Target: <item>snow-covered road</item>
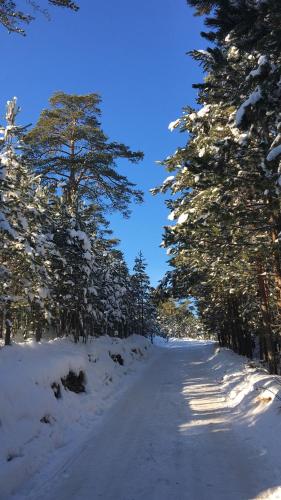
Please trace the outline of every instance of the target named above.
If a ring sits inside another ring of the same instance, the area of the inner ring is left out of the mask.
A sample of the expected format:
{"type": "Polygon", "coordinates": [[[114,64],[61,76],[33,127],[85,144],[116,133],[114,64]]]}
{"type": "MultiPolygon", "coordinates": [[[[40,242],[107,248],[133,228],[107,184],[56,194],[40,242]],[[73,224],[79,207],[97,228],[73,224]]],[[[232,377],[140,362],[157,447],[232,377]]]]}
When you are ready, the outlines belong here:
{"type": "Polygon", "coordinates": [[[217,378],[217,374],[210,367],[210,361],[214,348],[214,344],[190,343],[174,345],[178,348],[159,349],[159,353],[141,377],[111,409],[92,438],[70,462],[44,485],[40,490],[36,489],[25,498],[45,500],[224,500],[246,500],[258,498],[281,498],[276,491],[281,482],[272,466],[267,450],[261,450],[252,438],[247,436],[247,429],[242,432],[233,423],[236,417],[235,410],[227,405],[223,387],[217,378]]]}

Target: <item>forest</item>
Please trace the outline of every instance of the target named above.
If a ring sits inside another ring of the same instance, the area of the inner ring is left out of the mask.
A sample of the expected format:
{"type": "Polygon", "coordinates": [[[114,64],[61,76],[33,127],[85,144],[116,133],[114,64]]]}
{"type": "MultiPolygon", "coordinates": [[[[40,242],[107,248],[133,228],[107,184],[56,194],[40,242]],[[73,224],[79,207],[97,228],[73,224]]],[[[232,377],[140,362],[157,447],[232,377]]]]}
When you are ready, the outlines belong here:
{"type": "MultiPolygon", "coordinates": [[[[186,145],[161,162],[170,175],[162,185],[152,189],[152,194],[167,193],[171,225],[165,227],[163,246],[167,249],[171,268],[157,287],[150,287],[145,260],[141,252],[136,258],[134,270],[130,273],[116,239],[111,236],[110,213],[121,212],[126,220],[130,213],[130,203],[142,203],[143,193],[127,177],[118,173],[118,159],[124,159],[134,164],[143,160],[143,153],[108,138],[101,127],[100,96],[96,93],[77,95],[56,91],[50,98],[48,107],[42,111],[37,123],[31,127],[18,124],[19,107],[15,98],[7,103],[6,121],[1,130],[1,268],[0,317],[1,335],[8,346],[13,336],[34,337],[73,335],[75,341],[105,334],[124,337],[134,333],[150,336],[157,331],[167,332],[172,318],[178,317],[179,324],[190,323],[207,335],[216,335],[220,344],[249,357],[259,357],[273,374],[280,372],[281,271],[280,238],[280,162],[281,146],[280,123],[280,9],[276,0],[188,0],[196,15],[203,16],[206,29],[201,35],[208,45],[206,50],[193,50],[189,55],[203,68],[204,80],[193,85],[198,92],[197,107],[185,106],[181,117],[170,124],[170,130],[179,129],[186,137],[186,145]],[[190,300],[196,312],[191,313],[190,300]]],[[[0,19],[3,27],[18,36],[25,33],[32,16],[16,10],[16,2],[3,2],[0,19]]],[[[80,7],[72,2],[49,2],[54,5],[75,11],[80,7]]]]}
{"type": "Polygon", "coordinates": [[[281,0],[157,0],[136,3],[129,0],[101,2],[77,0],[1,0],[0,5],[1,70],[0,155],[0,500],[237,500],[280,499],[281,302],[281,0]]]}
{"type": "Polygon", "coordinates": [[[173,192],[168,204],[171,211],[169,218],[177,223],[165,228],[164,244],[170,251],[172,268],[165,280],[175,296],[182,297],[189,294],[195,297],[199,313],[208,331],[216,333],[220,344],[249,357],[258,357],[274,373],[280,373],[281,277],[280,233],[281,229],[280,204],[280,165],[281,145],[280,98],[281,94],[280,65],[281,34],[280,27],[280,3],[274,0],[189,0],[188,4],[195,8],[196,15],[204,15],[206,30],[200,34],[208,43],[207,50],[193,50],[190,55],[203,67],[205,75],[204,82],[193,84],[198,91],[199,109],[186,106],[181,117],[170,124],[170,130],[177,128],[187,135],[187,144],[162,162],[171,175],[157,191],[173,192]]]}

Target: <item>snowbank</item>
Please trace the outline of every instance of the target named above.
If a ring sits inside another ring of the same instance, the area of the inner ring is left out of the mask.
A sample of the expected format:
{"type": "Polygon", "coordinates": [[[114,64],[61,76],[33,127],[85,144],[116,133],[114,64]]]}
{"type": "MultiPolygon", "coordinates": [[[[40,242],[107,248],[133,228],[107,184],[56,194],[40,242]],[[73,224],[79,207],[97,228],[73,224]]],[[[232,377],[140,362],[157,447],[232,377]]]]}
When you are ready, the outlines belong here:
{"type": "Polygon", "coordinates": [[[14,492],[45,463],[52,452],[52,461],[58,455],[66,455],[82,441],[93,428],[93,424],[125,389],[130,384],[152,352],[151,345],[147,339],[136,335],[124,340],[111,338],[106,336],[90,341],[86,344],[75,344],[69,339],[59,339],[52,341],[39,343],[31,342],[18,344],[0,349],[0,375],[1,379],[0,400],[0,499],[5,500],[14,492]],[[76,393],[64,388],[61,380],[70,373],[83,374],[85,392],[76,393]],[[61,398],[56,397],[58,386],[61,398]]]}
{"type": "Polygon", "coordinates": [[[228,405],[234,408],[239,406],[240,411],[250,410],[253,415],[259,415],[270,408],[275,404],[281,401],[281,377],[276,375],[269,375],[267,371],[256,361],[251,361],[242,356],[239,356],[230,350],[221,348],[216,348],[214,355],[208,360],[212,365],[212,369],[219,378],[218,381],[223,387],[227,395],[228,405]],[[262,407],[263,411],[261,411],[260,401],[263,403],[262,407]]]}
{"type": "MultiPolygon", "coordinates": [[[[227,349],[222,349],[218,348],[208,361],[225,397],[226,405],[231,409],[232,419],[232,424],[239,434],[243,434],[245,440],[252,441],[258,453],[267,453],[273,469],[277,470],[278,477],[280,477],[281,463],[280,446],[281,424],[281,416],[280,412],[281,404],[281,376],[269,375],[268,372],[256,363],[234,353],[227,349]]],[[[272,499],[281,498],[281,486],[267,497],[272,499]]]]}

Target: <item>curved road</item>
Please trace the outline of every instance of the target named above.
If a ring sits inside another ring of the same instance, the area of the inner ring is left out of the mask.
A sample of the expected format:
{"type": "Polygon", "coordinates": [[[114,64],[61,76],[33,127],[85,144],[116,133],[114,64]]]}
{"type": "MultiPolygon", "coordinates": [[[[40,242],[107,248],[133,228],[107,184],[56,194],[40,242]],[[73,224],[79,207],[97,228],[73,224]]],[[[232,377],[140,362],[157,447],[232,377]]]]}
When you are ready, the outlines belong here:
{"type": "Polygon", "coordinates": [[[244,500],[259,498],[281,498],[265,492],[278,487],[278,482],[271,471],[266,456],[258,452],[251,440],[245,439],[245,430],[242,437],[232,426],[233,411],[227,407],[222,389],[218,386],[208,362],[214,348],[212,344],[196,344],[189,343],[186,348],[159,349],[160,353],[135,384],[110,411],[100,427],[99,432],[65,468],[64,473],[57,475],[37,498],[41,500],[244,500]]]}

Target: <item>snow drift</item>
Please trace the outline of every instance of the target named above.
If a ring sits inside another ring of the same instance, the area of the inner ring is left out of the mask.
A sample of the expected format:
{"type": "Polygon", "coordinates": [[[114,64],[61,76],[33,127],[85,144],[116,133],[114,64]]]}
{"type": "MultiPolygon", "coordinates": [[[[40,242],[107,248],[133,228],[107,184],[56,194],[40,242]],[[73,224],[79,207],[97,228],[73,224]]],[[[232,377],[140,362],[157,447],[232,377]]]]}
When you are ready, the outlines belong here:
{"type": "MultiPolygon", "coordinates": [[[[217,349],[208,361],[224,395],[227,407],[231,410],[231,424],[239,435],[243,435],[245,440],[251,441],[258,454],[266,454],[271,467],[271,472],[276,474],[277,483],[279,484],[281,463],[280,450],[281,416],[280,410],[281,406],[281,377],[277,375],[271,375],[257,362],[238,355],[227,349],[217,349]]],[[[257,498],[281,499],[281,486],[264,493],[257,498]]]]}

